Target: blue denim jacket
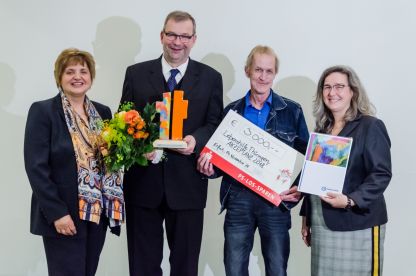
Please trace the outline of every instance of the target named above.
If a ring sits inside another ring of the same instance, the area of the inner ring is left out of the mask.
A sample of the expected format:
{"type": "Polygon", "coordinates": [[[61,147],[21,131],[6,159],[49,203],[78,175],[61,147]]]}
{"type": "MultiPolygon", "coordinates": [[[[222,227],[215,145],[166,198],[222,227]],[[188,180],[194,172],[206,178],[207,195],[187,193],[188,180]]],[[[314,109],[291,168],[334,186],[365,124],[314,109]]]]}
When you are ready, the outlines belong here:
{"type": "MultiPolygon", "coordinates": [[[[272,97],[272,104],[265,127],[266,131],[283,142],[300,152],[304,154],[306,150],[309,134],[301,106],[297,103],[289,99],[280,96],[271,89],[272,97]]],[[[246,189],[243,185],[228,175],[224,174],[221,185],[220,193],[221,209],[220,213],[225,209],[228,196],[231,186],[233,186],[233,190],[246,189]]],[[[224,117],[231,109],[243,116],[245,105],[245,99],[244,97],[229,104],[224,111],[224,117]]],[[[282,202],[288,209],[297,204],[282,202]]]]}

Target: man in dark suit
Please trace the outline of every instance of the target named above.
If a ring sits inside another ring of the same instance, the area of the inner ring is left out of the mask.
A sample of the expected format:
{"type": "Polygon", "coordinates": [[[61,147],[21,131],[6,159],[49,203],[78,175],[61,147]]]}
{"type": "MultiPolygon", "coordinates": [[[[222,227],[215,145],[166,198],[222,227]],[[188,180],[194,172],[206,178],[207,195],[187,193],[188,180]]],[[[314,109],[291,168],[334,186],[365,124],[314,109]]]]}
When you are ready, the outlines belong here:
{"type": "MultiPolygon", "coordinates": [[[[163,244],[164,240],[163,221],[165,225],[167,238],[170,250],[171,275],[198,275],[198,261],[202,236],[203,216],[207,195],[207,180],[196,169],[197,156],[220,122],[223,108],[222,79],[220,74],[208,66],[190,59],[189,54],[196,40],[195,20],[189,13],[174,10],[167,16],[160,36],[163,47],[163,55],[157,59],[136,64],[127,68],[121,102],[133,101],[138,109],[142,110],[146,103],[151,103],[162,100],[162,92],[177,90],[184,90],[184,99],[188,101],[188,115],[183,126],[183,139],[187,144],[186,149],[166,150],[166,157],[164,161],[144,167],[134,166],[126,173],[124,181],[127,221],[127,232],[130,275],[162,275],[161,263],[163,256],[163,244]],[[169,88],[173,77],[174,89],[169,88]]],[[[155,154],[146,155],[150,161],[155,154]]]]}

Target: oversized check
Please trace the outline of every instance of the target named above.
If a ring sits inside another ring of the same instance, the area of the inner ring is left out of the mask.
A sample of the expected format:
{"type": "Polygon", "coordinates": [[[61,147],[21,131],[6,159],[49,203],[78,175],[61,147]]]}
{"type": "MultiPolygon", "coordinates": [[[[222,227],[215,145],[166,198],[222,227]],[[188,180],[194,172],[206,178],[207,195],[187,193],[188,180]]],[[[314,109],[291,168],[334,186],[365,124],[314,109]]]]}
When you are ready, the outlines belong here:
{"type": "Polygon", "coordinates": [[[234,111],[230,110],[206,145],[202,152],[210,154],[212,163],[226,173],[250,189],[274,204],[279,205],[281,201],[279,194],[283,191],[288,189],[294,181],[301,170],[304,159],[303,155],[255,125],[234,111]]]}

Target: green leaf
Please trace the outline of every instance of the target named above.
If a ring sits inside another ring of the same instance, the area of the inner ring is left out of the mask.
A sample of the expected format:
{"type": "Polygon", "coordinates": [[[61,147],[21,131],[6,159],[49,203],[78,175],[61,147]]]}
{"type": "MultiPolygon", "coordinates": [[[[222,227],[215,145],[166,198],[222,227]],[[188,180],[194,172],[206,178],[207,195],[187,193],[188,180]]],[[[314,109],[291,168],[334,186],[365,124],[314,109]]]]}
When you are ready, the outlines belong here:
{"type": "Polygon", "coordinates": [[[148,164],[148,160],[142,155],[140,156],[136,159],[136,161],[137,163],[142,166],[147,166],[148,164]]]}

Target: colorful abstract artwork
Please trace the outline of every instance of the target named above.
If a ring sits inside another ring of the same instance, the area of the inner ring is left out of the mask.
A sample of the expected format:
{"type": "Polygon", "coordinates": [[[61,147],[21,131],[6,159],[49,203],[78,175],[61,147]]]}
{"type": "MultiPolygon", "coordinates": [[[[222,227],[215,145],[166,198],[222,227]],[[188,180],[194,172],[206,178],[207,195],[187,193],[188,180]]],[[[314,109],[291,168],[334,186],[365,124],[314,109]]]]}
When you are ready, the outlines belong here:
{"type": "Polygon", "coordinates": [[[352,143],[352,138],[335,136],[328,135],[316,133],[312,133],[310,138],[306,156],[306,160],[326,164],[342,167],[346,167],[347,165],[352,143]]]}
{"type": "Polygon", "coordinates": [[[171,139],[174,140],[182,140],[183,136],[183,122],[187,117],[188,104],[188,100],[184,100],[184,91],[179,90],[175,90],[172,97],[172,92],[167,92],[163,93],[163,101],[156,101],[156,111],[160,113],[160,139],[165,140],[171,139]]]}

